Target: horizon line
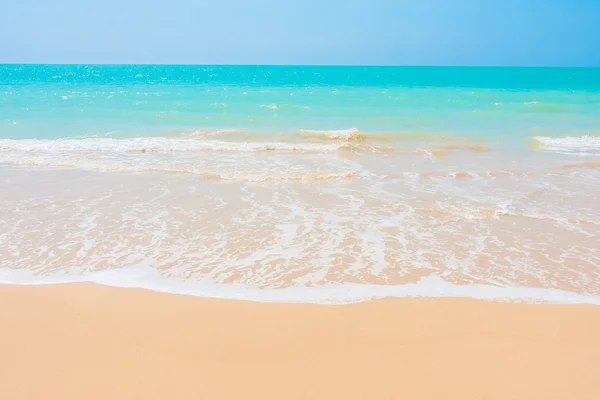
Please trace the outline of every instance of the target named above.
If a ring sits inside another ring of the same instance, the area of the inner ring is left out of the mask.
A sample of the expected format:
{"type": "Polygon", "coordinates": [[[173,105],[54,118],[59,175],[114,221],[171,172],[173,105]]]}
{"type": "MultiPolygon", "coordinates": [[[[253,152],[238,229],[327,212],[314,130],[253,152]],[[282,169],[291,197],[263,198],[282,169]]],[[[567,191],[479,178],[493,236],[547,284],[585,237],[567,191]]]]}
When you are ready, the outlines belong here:
{"type": "Polygon", "coordinates": [[[491,64],[473,65],[459,65],[453,64],[447,65],[439,64],[441,65],[397,64],[285,64],[279,63],[275,64],[239,63],[148,63],[144,62],[138,63],[122,63],[100,62],[83,63],[57,62],[0,62],[0,65],[40,65],[63,66],[81,66],[88,65],[99,66],[222,66],[233,67],[240,66],[281,67],[361,67],[365,68],[374,67],[416,68],[600,68],[600,65],[495,65],[491,64]]]}

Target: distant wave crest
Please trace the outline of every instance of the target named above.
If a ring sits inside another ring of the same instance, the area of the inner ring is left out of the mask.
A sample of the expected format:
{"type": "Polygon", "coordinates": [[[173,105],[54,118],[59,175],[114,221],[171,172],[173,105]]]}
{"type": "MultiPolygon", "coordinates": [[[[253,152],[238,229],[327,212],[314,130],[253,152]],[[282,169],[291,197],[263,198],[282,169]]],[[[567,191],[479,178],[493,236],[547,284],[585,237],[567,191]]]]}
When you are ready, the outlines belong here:
{"type": "MultiPolygon", "coordinates": [[[[316,167],[304,159],[304,163],[294,164],[278,164],[269,158],[253,156],[260,152],[283,154],[299,153],[320,155],[333,153],[344,148],[344,144],[329,143],[260,141],[249,142],[160,137],[156,138],[144,137],[123,139],[101,138],[44,140],[0,140],[0,164],[21,165],[52,168],[72,168],[95,171],[120,172],[162,172],[195,174],[214,181],[279,182],[311,182],[352,179],[357,175],[357,171],[344,165],[330,167],[327,162],[316,167]],[[198,156],[190,156],[195,152],[203,152],[198,156]]],[[[328,160],[341,159],[334,157],[328,160]]]]}
{"type": "Polygon", "coordinates": [[[561,152],[583,152],[590,151],[594,153],[600,152],[600,136],[595,136],[586,135],[582,136],[556,137],[550,137],[538,136],[534,137],[536,144],[544,149],[561,152]]]}
{"type": "Polygon", "coordinates": [[[313,137],[325,139],[330,139],[342,141],[360,140],[368,138],[370,136],[367,134],[362,132],[355,128],[350,129],[336,130],[305,130],[307,129],[300,130],[301,136],[309,137],[313,137]]]}
{"type": "Polygon", "coordinates": [[[0,152],[8,152],[12,151],[25,152],[62,153],[68,152],[73,153],[105,152],[120,153],[169,152],[194,152],[207,151],[240,152],[278,151],[287,152],[332,152],[337,150],[341,147],[336,144],[312,143],[300,143],[269,141],[243,142],[237,141],[199,140],[191,138],[142,137],[138,138],[117,139],[107,138],[68,139],[46,140],[37,139],[25,140],[14,140],[8,139],[0,140],[0,152]]]}

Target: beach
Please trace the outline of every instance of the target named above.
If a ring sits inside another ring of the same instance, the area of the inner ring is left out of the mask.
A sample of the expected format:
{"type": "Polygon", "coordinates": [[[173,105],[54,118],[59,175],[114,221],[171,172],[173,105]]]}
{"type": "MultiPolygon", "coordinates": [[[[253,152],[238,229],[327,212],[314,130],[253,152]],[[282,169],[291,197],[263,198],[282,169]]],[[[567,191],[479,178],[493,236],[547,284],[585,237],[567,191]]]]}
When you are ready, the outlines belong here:
{"type": "Polygon", "coordinates": [[[595,400],[600,398],[600,119],[600,68],[277,66],[243,65],[81,65],[0,64],[0,399],[302,399],[595,400]]]}
{"type": "Polygon", "coordinates": [[[5,399],[217,399],[443,399],[472,400],[541,399],[596,399],[600,397],[600,307],[590,305],[526,304],[492,302],[468,299],[412,298],[386,299],[343,305],[290,304],[211,299],[154,292],[142,289],[116,288],[87,283],[31,286],[0,285],[0,394],[5,399]]]}

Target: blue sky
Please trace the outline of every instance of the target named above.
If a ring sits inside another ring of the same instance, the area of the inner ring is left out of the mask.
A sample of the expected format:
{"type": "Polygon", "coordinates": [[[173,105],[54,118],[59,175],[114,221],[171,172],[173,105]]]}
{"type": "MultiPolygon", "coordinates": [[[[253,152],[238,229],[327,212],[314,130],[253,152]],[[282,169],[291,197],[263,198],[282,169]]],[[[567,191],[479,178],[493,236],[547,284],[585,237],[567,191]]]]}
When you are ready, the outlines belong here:
{"type": "Polygon", "coordinates": [[[600,66],[600,0],[265,0],[162,0],[112,0],[94,1],[72,0],[5,0],[0,7],[0,62],[95,63],[187,63],[411,65],[555,65],[600,66]]]}

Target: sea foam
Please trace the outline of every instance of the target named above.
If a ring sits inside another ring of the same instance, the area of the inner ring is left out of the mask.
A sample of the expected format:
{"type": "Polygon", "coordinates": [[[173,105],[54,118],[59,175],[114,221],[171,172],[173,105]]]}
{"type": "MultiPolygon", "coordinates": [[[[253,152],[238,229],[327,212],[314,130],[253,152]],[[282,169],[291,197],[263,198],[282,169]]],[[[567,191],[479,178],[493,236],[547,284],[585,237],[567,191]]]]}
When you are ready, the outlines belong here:
{"type": "Polygon", "coordinates": [[[237,141],[199,140],[187,138],[146,137],[121,139],[103,138],[69,139],[46,140],[40,139],[17,140],[7,139],[0,140],[0,153],[15,151],[29,153],[33,152],[54,153],[94,153],[101,152],[124,153],[162,152],[192,152],[209,151],[232,152],[256,152],[269,151],[292,152],[333,152],[340,148],[339,144],[278,142],[270,141],[244,142],[237,141]]]}
{"type": "Polygon", "coordinates": [[[545,149],[552,150],[572,152],[579,152],[589,150],[595,151],[600,151],[600,136],[595,136],[583,135],[585,136],[563,137],[551,137],[537,136],[533,138],[545,148],[545,149]]]}
{"type": "Polygon", "coordinates": [[[355,128],[350,129],[334,130],[307,130],[305,129],[299,131],[305,136],[312,137],[318,137],[330,139],[343,141],[358,140],[366,138],[367,134],[364,133],[355,128]]]}
{"type": "Polygon", "coordinates": [[[27,285],[60,284],[82,282],[89,282],[108,286],[145,289],[159,292],[222,299],[245,300],[260,302],[329,304],[348,304],[383,298],[409,298],[422,297],[469,298],[483,300],[514,302],[567,304],[591,304],[600,305],[600,296],[584,295],[555,289],[512,286],[504,287],[480,284],[460,285],[450,283],[437,275],[431,275],[411,284],[395,285],[351,284],[326,285],[319,287],[311,287],[297,286],[280,289],[260,289],[237,284],[225,284],[195,283],[160,276],[155,270],[139,267],[131,267],[112,270],[90,272],[80,276],[61,274],[46,276],[36,275],[32,271],[0,268],[0,284],[27,285]]]}

